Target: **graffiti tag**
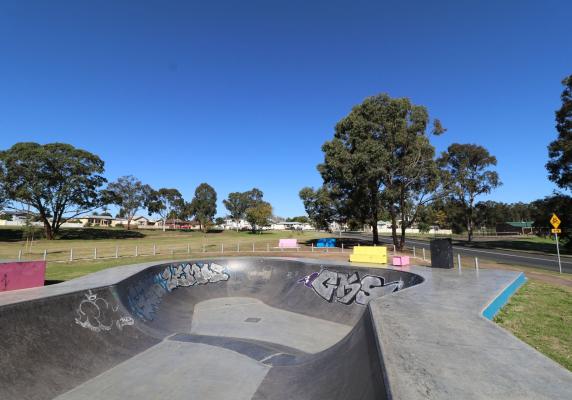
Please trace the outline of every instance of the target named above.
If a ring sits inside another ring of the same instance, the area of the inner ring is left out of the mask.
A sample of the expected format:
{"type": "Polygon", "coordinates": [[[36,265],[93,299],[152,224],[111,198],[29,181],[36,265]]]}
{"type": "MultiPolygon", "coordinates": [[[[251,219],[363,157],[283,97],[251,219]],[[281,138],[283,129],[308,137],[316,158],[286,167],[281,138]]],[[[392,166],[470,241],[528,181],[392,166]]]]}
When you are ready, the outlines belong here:
{"type": "Polygon", "coordinates": [[[315,272],[302,278],[297,282],[302,283],[307,287],[312,288],[320,297],[329,302],[336,301],[348,305],[354,303],[362,305],[366,305],[372,300],[379,297],[402,289],[404,283],[402,280],[389,282],[386,283],[384,278],[379,276],[365,275],[360,279],[358,272],[349,274],[333,271],[327,269],[323,269],[319,272],[315,272]]]}
{"type": "Polygon", "coordinates": [[[187,287],[212,283],[227,281],[230,277],[225,267],[214,263],[200,263],[190,264],[186,264],[170,265],[160,272],[142,279],[136,283],[128,287],[128,305],[133,314],[145,321],[149,321],[153,320],[164,295],[179,287],[187,287]]]}
{"type": "Polygon", "coordinates": [[[84,299],[80,303],[76,311],[75,323],[85,328],[95,332],[110,331],[114,326],[120,330],[125,326],[130,325],[134,325],[134,319],[128,316],[118,316],[118,305],[110,305],[108,301],[89,290],[84,299]]]}

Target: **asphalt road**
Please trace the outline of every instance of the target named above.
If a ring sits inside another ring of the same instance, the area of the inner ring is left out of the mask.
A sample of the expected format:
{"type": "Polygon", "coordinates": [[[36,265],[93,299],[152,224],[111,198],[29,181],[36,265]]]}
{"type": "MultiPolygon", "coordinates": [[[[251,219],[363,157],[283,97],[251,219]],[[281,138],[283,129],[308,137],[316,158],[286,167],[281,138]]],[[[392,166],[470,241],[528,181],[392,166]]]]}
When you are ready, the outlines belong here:
{"type": "MultiPolygon", "coordinates": [[[[557,272],[559,271],[558,262],[556,254],[552,255],[548,255],[510,250],[477,249],[455,244],[453,247],[455,256],[459,254],[464,257],[476,257],[480,259],[513,265],[518,265],[539,268],[557,272]]],[[[406,239],[406,245],[409,249],[414,246],[418,249],[429,249],[429,242],[420,240],[410,239],[406,239]]],[[[572,273],[572,258],[568,257],[562,257],[561,261],[563,273],[572,273]]],[[[366,240],[372,240],[372,234],[357,234],[345,233],[344,236],[351,238],[358,238],[366,240]]],[[[385,243],[392,244],[391,238],[380,235],[380,241],[385,243]]]]}

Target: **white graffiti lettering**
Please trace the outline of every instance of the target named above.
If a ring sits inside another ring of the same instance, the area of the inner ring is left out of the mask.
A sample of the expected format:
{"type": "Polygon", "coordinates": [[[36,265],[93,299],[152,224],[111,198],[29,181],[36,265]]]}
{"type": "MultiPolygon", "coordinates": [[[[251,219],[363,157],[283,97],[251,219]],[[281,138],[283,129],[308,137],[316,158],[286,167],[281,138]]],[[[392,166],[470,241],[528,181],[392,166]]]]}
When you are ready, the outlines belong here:
{"type": "Polygon", "coordinates": [[[164,295],[179,287],[187,287],[227,281],[230,277],[225,267],[214,263],[201,263],[187,264],[174,264],[167,267],[161,272],[143,279],[128,287],[128,304],[133,314],[145,321],[149,321],[153,320],[164,295]]]}
{"type": "Polygon", "coordinates": [[[374,299],[389,293],[394,292],[403,288],[404,282],[401,280],[386,283],[384,277],[367,275],[360,280],[358,272],[347,274],[326,269],[323,269],[319,272],[315,272],[297,281],[311,288],[321,297],[329,302],[335,301],[348,305],[354,303],[361,305],[365,305],[374,299]]]}
{"type": "Polygon", "coordinates": [[[81,301],[76,311],[75,323],[85,328],[95,332],[110,331],[114,325],[120,330],[125,326],[134,324],[133,318],[129,317],[116,315],[118,311],[119,307],[110,305],[108,301],[89,290],[85,295],[85,299],[81,301]]]}

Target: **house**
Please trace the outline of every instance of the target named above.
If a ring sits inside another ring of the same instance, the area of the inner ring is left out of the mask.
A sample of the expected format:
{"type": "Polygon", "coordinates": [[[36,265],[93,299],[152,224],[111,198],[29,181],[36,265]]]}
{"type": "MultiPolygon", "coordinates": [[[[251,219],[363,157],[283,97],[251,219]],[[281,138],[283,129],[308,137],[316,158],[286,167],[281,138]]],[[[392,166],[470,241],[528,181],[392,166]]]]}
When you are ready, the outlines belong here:
{"type": "Polygon", "coordinates": [[[131,225],[140,226],[146,226],[153,225],[156,223],[155,222],[144,216],[134,216],[131,221],[131,225]]]}
{"type": "Polygon", "coordinates": [[[514,222],[510,222],[496,223],[496,230],[497,234],[513,234],[518,235],[533,234],[534,228],[534,221],[526,221],[514,222]]]}
{"type": "Polygon", "coordinates": [[[252,229],[251,224],[246,221],[246,220],[242,219],[237,222],[227,217],[221,227],[225,230],[250,230],[252,229]]]}
{"type": "Polygon", "coordinates": [[[274,222],[270,225],[270,229],[273,230],[311,230],[315,229],[308,223],[296,222],[286,222],[283,221],[279,222],[274,222]]]}
{"type": "Polygon", "coordinates": [[[76,219],[84,226],[102,226],[107,227],[112,226],[112,221],[113,223],[114,218],[110,216],[101,215],[91,215],[87,216],[81,216],[76,219]]]}
{"type": "Polygon", "coordinates": [[[26,221],[33,222],[37,215],[31,212],[23,211],[12,211],[4,210],[0,212],[0,225],[4,225],[21,226],[26,225],[26,221]]]}

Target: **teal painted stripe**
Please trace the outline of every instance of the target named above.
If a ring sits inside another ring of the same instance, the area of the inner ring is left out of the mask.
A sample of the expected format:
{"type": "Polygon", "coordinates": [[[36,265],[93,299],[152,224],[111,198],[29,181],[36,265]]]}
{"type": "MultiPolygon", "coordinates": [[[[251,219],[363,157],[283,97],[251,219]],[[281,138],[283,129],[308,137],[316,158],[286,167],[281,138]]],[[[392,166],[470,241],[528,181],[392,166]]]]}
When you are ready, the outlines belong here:
{"type": "Polygon", "coordinates": [[[491,321],[494,317],[503,306],[506,305],[510,297],[525,283],[527,278],[525,277],[524,273],[520,273],[518,277],[508,286],[483,310],[482,315],[491,321]]]}

